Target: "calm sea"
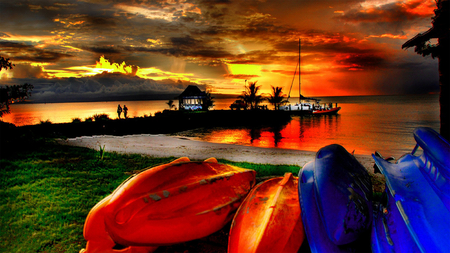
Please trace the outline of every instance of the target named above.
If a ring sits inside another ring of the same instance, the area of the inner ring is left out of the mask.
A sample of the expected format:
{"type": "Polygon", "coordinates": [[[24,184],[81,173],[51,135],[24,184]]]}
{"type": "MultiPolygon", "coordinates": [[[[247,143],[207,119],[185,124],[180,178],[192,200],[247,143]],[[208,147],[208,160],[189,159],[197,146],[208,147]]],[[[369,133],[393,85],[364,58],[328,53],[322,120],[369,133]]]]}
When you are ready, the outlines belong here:
{"type": "MultiPolygon", "coordinates": [[[[355,149],[355,154],[370,154],[377,150],[387,156],[393,155],[397,157],[411,150],[416,145],[411,132],[417,127],[424,126],[439,130],[439,108],[438,95],[409,95],[405,96],[374,96],[332,97],[322,98],[322,103],[337,102],[342,108],[338,115],[293,117],[290,123],[279,127],[259,128],[224,128],[202,129],[179,133],[209,142],[227,143],[263,147],[271,147],[315,151],[326,145],[335,143],[343,145],[350,153],[355,149]]],[[[134,117],[150,115],[168,108],[166,99],[157,101],[127,101],[35,104],[15,104],[11,106],[12,113],[4,116],[3,121],[13,123],[18,126],[34,124],[49,120],[54,123],[71,122],[75,117],[83,120],[96,114],[106,113],[112,118],[117,118],[117,105],[127,105],[129,117],[134,117]]],[[[232,97],[225,99],[215,99],[215,110],[227,109],[234,100],[232,97]]]]}

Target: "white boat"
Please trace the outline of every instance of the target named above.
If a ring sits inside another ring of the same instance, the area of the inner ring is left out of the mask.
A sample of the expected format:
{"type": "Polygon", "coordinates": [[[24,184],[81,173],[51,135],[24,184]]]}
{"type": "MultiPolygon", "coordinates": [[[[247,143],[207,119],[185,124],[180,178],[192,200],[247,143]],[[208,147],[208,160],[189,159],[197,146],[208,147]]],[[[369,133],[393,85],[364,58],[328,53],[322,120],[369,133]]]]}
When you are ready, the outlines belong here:
{"type": "Polygon", "coordinates": [[[286,111],[299,115],[312,114],[318,115],[323,114],[336,114],[341,108],[337,106],[337,102],[335,107],[332,107],[332,103],[320,105],[320,99],[304,97],[301,93],[301,81],[300,70],[301,64],[300,60],[301,60],[300,56],[301,52],[301,42],[299,38],[299,58],[297,66],[295,70],[288,97],[286,104],[279,107],[279,110],[286,111]],[[299,87],[299,102],[295,103],[290,103],[289,100],[296,73],[297,73],[297,68],[298,66],[298,71],[299,79],[298,77],[299,87]]]}
{"type": "Polygon", "coordinates": [[[279,110],[286,111],[288,111],[299,114],[312,114],[313,110],[317,107],[312,103],[308,102],[302,102],[301,99],[299,103],[288,103],[284,105],[279,107],[279,110]]]}

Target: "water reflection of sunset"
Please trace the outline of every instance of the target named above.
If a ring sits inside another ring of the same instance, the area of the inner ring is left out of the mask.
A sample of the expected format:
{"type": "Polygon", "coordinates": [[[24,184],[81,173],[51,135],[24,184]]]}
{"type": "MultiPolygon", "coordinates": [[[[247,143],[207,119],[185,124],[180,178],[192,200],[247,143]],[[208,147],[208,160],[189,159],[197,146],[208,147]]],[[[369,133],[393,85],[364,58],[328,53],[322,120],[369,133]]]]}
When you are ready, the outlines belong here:
{"type": "Polygon", "coordinates": [[[202,137],[202,140],[213,142],[234,144],[247,145],[269,148],[279,148],[305,150],[315,150],[321,147],[327,140],[334,139],[338,128],[339,128],[340,115],[317,117],[294,117],[292,121],[286,125],[282,126],[275,126],[263,128],[239,129],[219,129],[213,130],[206,136],[202,137]]]}
{"type": "MultiPolygon", "coordinates": [[[[294,117],[288,124],[280,126],[264,127],[254,127],[250,129],[225,129],[219,128],[207,130],[197,137],[205,141],[221,143],[237,144],[258,147],[291,149],[311,151],[316,151],[327,145],[334,144],[339,144],[343,146],[350,152],[357,154],[371,155],[375,150],[383,150],[389,155],[398,156],[407,152],[415,145],[412,133],[416,127],[429,126],[438,129],[438,109],[436,96],[428,96],[422,99],[417,96],[403,97],[354,97],[352,102],[346,102],[341,98],[333,98],[337,103],[339,99],[343,108],[338,115],[294,117]],[[417,104],[418,99],[425,100],[417,104]]],[[[325,97],[322,102],[328,102],[325,97]]]]}

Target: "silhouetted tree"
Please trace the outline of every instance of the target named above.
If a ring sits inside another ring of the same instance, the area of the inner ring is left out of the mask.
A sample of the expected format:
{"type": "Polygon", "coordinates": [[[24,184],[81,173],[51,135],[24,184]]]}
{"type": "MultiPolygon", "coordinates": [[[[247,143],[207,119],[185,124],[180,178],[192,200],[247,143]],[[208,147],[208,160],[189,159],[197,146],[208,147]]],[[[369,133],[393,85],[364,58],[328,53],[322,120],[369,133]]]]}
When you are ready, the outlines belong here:
{"type": "Polygon", "coordinates": [[[14,102],[22,102],[24,101],[31,96],[31,90],[32,90],[34,86],[30,84],[26,83],[22,85],[17,85],[0,87],[0,117],[1,117],[5,114],[11,113],[10,112],[10,107],[9,105],[14,102]]]}
{"type": "Polygon", "coordinates": [[[265,100],[262,96],[263,95],[258,95],[258,94],[260,90],[261,86],[256,86],[257,81],[253,82],[249,82],[249,86],[245,86],[245,90],[244,90],[242,95],[237,98],[240,98],[249,106],[251,110],[256,109],[259,107],[257,106],[265,100]]]}
{"type": "Polygon", "coordinates": [[[0,69],[1,71],[4,67],[7,71],[8,67],[10,69],[12,69],[14,65],[15,67],[15,65],[11,63],[9,58],[5,58],[1,56],[0,57],[0,69]]]}
{"type": "Polygon", "coordinates": [[[282,87],[277,87],[271,86],[272,88],[272,93],[268,99],[268,102],[272,104],[273,105],[275,110],[278,110],[281,104],[287,102],[287,100],[285,100],[286,95],[284,95],[282,91],[282,87]]]}
{"type": "MultiPolygon", "coordinates": [[[[10,113],[10,104],[14,102],[21,102],[30,97],[31,95],[31,91],[34,86],[30,84],[26,83],[22,85],[4,86],[0,88],[0,118],[5,114],[10,113]]],[[[0,70],[4,69],[12,69],[15,65],[11,63],[9,58],[5,58],[0,55],[0,70]]]]}
{"type": "Polygon", "coordinates": [[[204,111],[210,110],[208,109],[214,106],[214,96],[213,98],[210,92],[205,92],[205,96],[206,95],[204,100],[203,101],[202,108],[203,106],[202,110],[206,110],[204,111]]]}
{"type": "Polygon", "coordinates": [[[440,117],[441,127],[440,132],[442,136],[450,141],[450,61],[450,8],[449,4],[450,0],[436,0],[437,9],[434,10],[435,15],[432,19],[432,28],[425,32],[417,34],[417,35],[403,44],[401,48],[409,48],[414,46],[417,53],[423,56],[431,55],[433,58],[437,57],[439,62],[439,76],[440,94],[439,98],[440,106],[440,117]],[[439,42],[435,45],[430,45],[429,40],[433,38],[437,38],[439,42]]]}
{"type": "Polygon", "coordinates": [[[171,98],[166,104],[169,106],[169,110],[170,110],[175,107],[174,102],[171,98]]]}

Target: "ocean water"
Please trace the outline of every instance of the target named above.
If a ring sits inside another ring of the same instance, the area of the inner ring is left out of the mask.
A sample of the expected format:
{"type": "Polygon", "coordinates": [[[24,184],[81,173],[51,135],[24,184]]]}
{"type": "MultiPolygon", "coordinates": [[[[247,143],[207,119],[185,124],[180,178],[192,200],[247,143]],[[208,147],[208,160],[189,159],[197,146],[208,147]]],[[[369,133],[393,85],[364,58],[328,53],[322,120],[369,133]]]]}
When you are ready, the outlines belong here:
{"type": "MultiPolygon", "coordinates": [[[[415,144],[412,133],[416,127],[430,127],[439,132],[439,108],[438,95],[434,95],[372,96],[336,97],[321,98],[323,103],[336,102],[342,107],[338,115],[293,117],[289,124],[272,127],[238,128],[226,128],[198,129],[178,134],[189,136],[203,141],[265,147],[269,147],[316,151],[322,147],[331,144],[339,144],[343,146],[350,152],[368,155],[377,150],[387,156],[399,156],[411,150],[415,144]]],[[[150,115],[168,108],[167,100],[157,100],[153,101],[130,101],[30,104],[12,104],[10,114],[3,116],[2,120],[19,126],[36,124],[48,120],[54,123],[71,122],[75,117],[83,120],[96,114],[106,113],[112,118],[117,118],[117,105],[127,105],[129,117],[138,117],[146,115],[150,115]]],[[[215,110],[227,109],[235,99],[231,98],[215,99],[215,110]]],[[[295,97],[290,99],[295,102],[295,97]]]]}
{"type": "Polygon", "coordinates": [[[331,102],[336,103],[342,108],[337,115],[333,115],[293,117],[287,125],[277,127],[255,128],[227,128],[197,129],[193,131],[188,131],[182,134],[205,141],[212,142],[255,146],[260,147],[294,149],[298,150],[317,151],[324,146],[332,144],[339,144],[343,146],[350,152],[357,154],[369,155],[378,150],[383,156],[393,156],[397,158],[406,153],[411,152],[415,145],[415,141],[413,137],[413,130],[418,127],[430,127],[439,132],[440,125],[439,118],[439,108],[438,95],[411,95],[407,96],[369,96],[347,97],[334,97],[322,98],[322,102],[327,103],[331,102]]]}

